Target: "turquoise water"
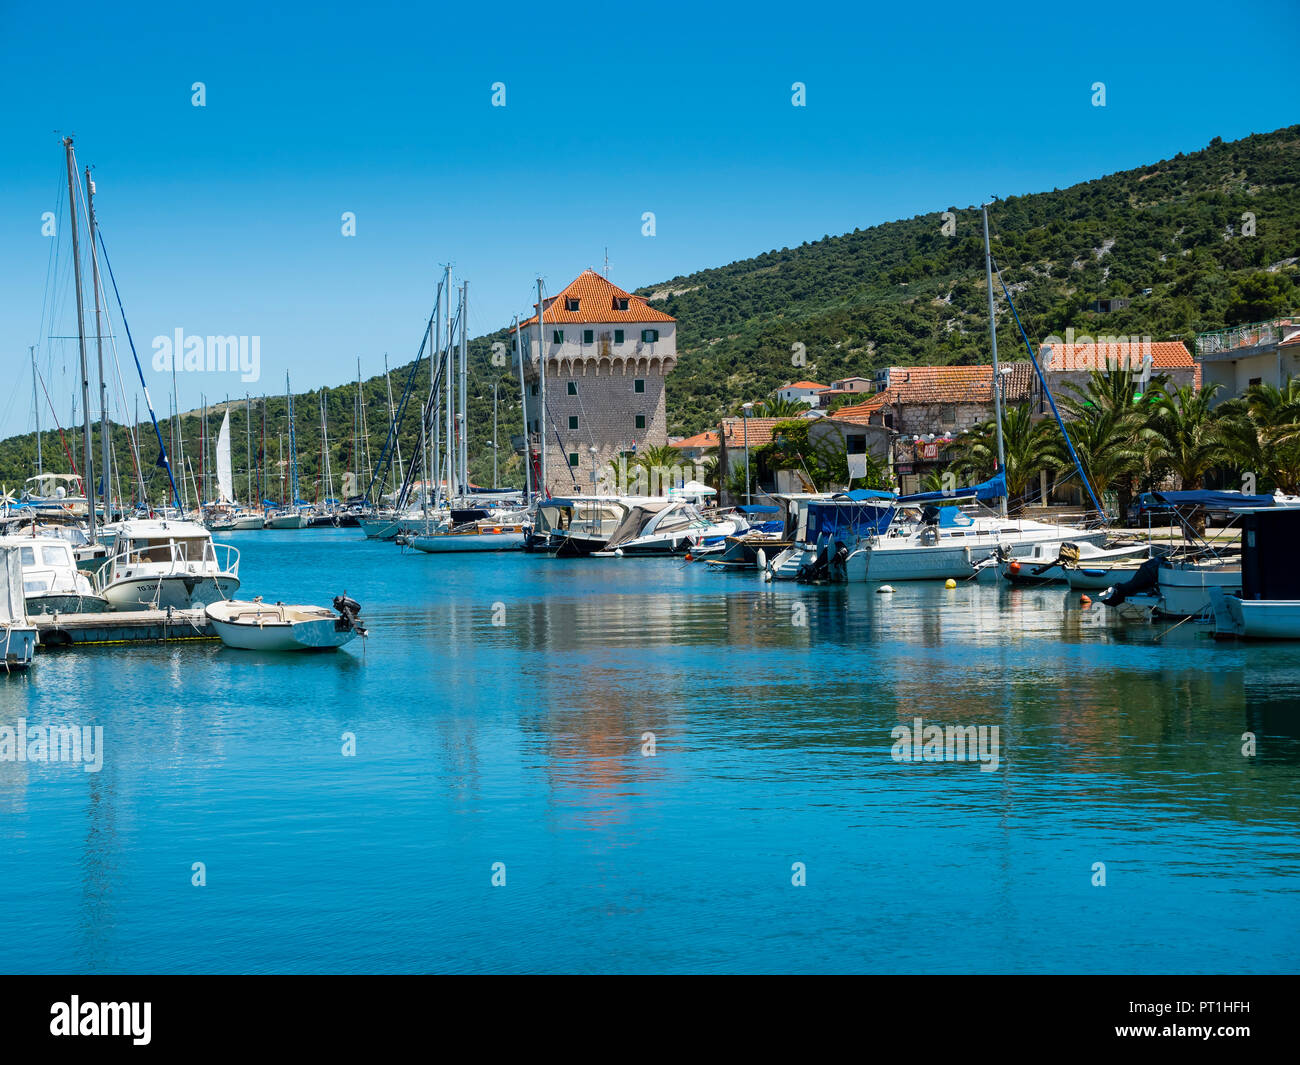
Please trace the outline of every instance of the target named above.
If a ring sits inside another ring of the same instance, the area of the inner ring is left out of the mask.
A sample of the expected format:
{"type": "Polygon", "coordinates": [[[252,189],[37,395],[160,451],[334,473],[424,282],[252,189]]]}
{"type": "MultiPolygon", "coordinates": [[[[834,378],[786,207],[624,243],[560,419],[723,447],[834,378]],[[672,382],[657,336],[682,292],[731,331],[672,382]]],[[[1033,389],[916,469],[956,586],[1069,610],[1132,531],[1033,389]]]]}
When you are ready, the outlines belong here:
{"type": "Polygon", "coordinates": [[[904,584],[890,597],[866,587],[802,588],[665,560],[552,560],[522,555],[437,558],[361,541],[355,529],[238,534],[245,594],[325,604],[342,589],[361,602],[372,636],[333,655],[260,655],[206,643],[41,654],[29,675],[0,677],[0,722],[102,724],[106,758],[99,774],[60,764],[0,762],[0,970],[38,972],[522,971],[1295,972],[1300,945],[1295,899],[1300,748],[1300,647],[1214,644],[1195,628],[1109,627],[1100,607],[1084,612],[1064,590],[904,584]],[[919,717],[933,724],[999,726],[1001,766],[894,761],[890,729],[919,717]],[[1258,735],[1255,757],[1241,755],[1245,731],[1258,735]],[[206,886],[192,886],[193,863],[205,863],[206,886]],[[1092,886],[1096,862],[1105,863],[1106,886],[1092,886]],[[642,754],[644,733],[655,734],[655,756],[642,754]]]}

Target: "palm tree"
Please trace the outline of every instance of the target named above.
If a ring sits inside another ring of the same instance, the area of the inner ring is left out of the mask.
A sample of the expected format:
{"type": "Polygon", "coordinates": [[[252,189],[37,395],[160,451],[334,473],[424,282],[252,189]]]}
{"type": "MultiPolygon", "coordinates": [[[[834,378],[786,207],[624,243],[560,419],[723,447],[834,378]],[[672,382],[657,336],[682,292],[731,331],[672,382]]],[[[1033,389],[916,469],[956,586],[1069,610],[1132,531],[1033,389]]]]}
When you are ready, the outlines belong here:
{"type": "Polygon", "coordinates": [[[1294,494],[1300,486],[1300,378],[1291,378],[1283,388],[1264,383],[1250,386],[1242,397],[1227,401],[1215,410],[1231,463],[1238,472],[1252,474],[1258,479],[1265,479],[1288,494],[1294,494]]]}
{"type": "MultiPolygon", "coordinates": [[[[1067,430],[1080,464],[1099,501],[1112,486],[1117,490],[1120,517],[1126,513],[1134,491],[1134,480],[1145,473],[1153,434],[1150,425],[1153,408],[1151,400],[1163,395],[1169,378],[1162,374],[1151,379],[1145,394],[1139,391],[1140,379],[1129,369],[1115,369],[1104,372],[1092,371],[1085,386],[1069,385],[1059,404],[1070,420],[1067,430]]],[[[1062,436],[1058,456],[1062,467],[1068,468],[1073,463],[1062,436]]]]}
{"type": "Polygon", "coordinates": [[[763,400],[756,404],[752,415],[758,417],[794,418],[811,409],[807,402],[796,401],[777,396],[773,396],[763,400]]]}
{"type": "MultiPolygon", "coordinates": [[[[1057,469],[1060,464],[1057,427],[1053,421],[1034,420],[1028,404],[1022,403],[1003,409],[1002,424],[1005,457],[1008,506],[1017,513],[1023,509],[1027,489],[1033,478],[1043,469],[1057,469]]],[[[997,463],[997,446],[994,420],[991,419],[965,431],[952,446],[955,456],[950,467],[952,471],[973,481],[987,480],[995,474],[997,463]]]]}
{"type": "Polygon", "coordinates": [[[1211,411],[1210,400],[1223,386],[1215,384],[1198,390],[1192,385],[1178,387],[1160,394],[1154,407],[1151,427],[1154,431],[1151,437],[1152,455],[1157,469],[1177,476],[1184,490],[1201,489],[1206,473],[1232,460],[1225,442],[1225,432],[1211,411]]]}

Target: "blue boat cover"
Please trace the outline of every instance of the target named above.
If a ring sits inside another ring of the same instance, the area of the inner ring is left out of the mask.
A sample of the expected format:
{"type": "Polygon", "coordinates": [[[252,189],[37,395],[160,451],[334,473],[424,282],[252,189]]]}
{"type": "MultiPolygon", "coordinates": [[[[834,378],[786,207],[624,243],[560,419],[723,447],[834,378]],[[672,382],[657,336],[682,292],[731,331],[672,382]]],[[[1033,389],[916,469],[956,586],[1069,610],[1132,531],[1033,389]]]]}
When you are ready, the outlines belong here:
{"type": "Polygon", "coordinates": [[[1138,510],[1166,510],[1181,507],[1196,507],[1222,510],[1245,507],[1270,507],[1276,504],[1274,498],[1268,495],[1249,495],[1234,491],[1195,490],[1170,492],[1149,492],[1139,495],[1138,510]]]}
{"type": "Polygon", "coordinates": [[[868,489],[858,489],[842,493],[835,497],[856,501],[864,501],[874,499],[883,499],[892,500],[896,498],[896,494],[892,492],[868,489]]]}
{"type": "Polygon", "coordinates": [[[829,501],[809,502],[805,542],[818,542],[824,537],[833,538],[845,535],[858,535],[881,534],[887,530],[895,514],[894,507],[882,507],[859,503],[846,504],[829,501]]]}
{"type": "Polygon", "coordinates": [[[747,515],[754,514],[772,514],[780,512],[778,507],[769,505],[761,505],[753,504],[751,505],[742,505],[735,508],[740,512],[747,515]]]}
{"type": "Polygon", "coordinates": [[[959,488],[949,492],[941,491],[921,493],[900,497],[898,501],[904,504],[942,501],[973,497],[979,500],[999,499],[1006,496],[1005,473],[1001,471],[987,481],[967,488],[959,488]]]}

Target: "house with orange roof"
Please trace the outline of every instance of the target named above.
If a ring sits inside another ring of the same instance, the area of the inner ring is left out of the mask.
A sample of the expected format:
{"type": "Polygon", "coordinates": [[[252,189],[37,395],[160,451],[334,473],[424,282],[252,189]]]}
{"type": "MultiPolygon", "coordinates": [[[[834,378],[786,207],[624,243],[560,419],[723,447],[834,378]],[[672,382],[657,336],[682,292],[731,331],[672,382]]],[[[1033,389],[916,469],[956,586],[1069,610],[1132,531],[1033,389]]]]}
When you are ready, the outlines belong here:
{"type": "Polygon", "coordinates": [[[796,381],[784,385],[775,391],[775,395],[779,398],[791,402],[801,402],[808,403],[811,408],[819,407],[818,395],[828,390],[828,386],[810,381],[796,381]]]}
{"type": "Polygon", "coordinates": [[[617,468],[620,458],[667,442],[665,378],[676,366],[676,319],[621,288],[590,268],[554,295],[546,297],[536,314],[520,324],[516,361],[522,347],[525,388],[525,419],[535,478],[539,476],[543,449],[546,457],[546,487],[552,495],[594,491],[605,466],[617,468]]]}
{"type": "Polygon", "coordinates": [[[1076,338],[1072,329],[1067,329],[1065,338],[1048,337],[1039,348],[1038,359],[1053,395],[1059,397],[1071,388],[1085,389],[1092,373],[1127,369],[1140,376],[1147,369],[1151,375],[1166,375],[1171,387],[1201,386],[1201,368],[1182,341],[1153,341],[1149,338],[1136,336],[1106,336],[1076,338]]]}
{"type": "Polygon", "coordinates": [[[680,452],[684,461],[694,462],[702,461],[718,448],[719,442],[719,433],[713,430],[708,430],[686,438],[674,441],[669,440],[669,445],[680,452]]]}

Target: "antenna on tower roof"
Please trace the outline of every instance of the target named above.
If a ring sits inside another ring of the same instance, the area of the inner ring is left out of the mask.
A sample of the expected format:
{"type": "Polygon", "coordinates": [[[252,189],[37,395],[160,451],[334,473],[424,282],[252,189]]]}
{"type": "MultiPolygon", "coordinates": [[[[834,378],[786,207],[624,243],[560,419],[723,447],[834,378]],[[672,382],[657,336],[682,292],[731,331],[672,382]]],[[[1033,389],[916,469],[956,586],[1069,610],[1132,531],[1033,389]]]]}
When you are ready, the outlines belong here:
{"type": "Polygon", "coordinates": [[[609,270],[608,247],[606,246],[604,250],[604,275],[607,281],[608,280],[609,270]]]}

